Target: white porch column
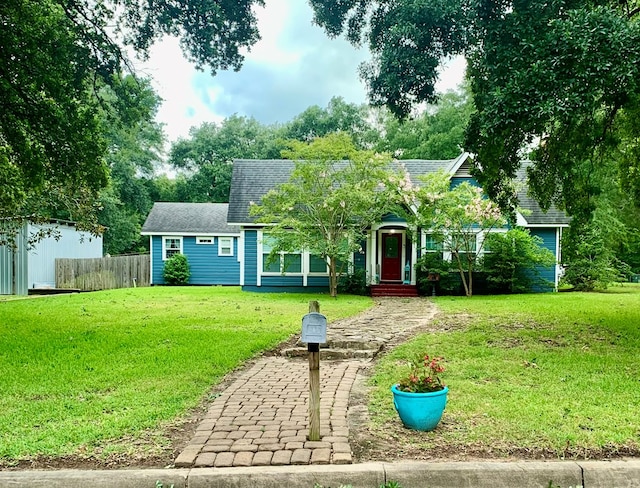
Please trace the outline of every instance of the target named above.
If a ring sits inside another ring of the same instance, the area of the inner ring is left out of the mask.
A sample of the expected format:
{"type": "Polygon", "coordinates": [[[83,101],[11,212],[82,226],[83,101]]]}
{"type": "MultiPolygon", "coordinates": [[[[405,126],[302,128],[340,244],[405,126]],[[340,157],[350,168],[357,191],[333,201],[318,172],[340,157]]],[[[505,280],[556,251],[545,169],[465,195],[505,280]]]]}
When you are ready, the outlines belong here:
{"type": "MultiPolygon", "coordinates": [[[[418,246],[421,245],[422,238],[422,234],[419,235],[421,236],[416,239],[417,243],[412,240],[411,253],[411,261],[412,265],[410,274],[411,278],[411,285],[415,286],[417,282],[417,275],[416,264],[418,252],[418,246]]],[[[416,235],[418,232],[412,232],[412,235],[416,235]]]]}
{"type": "Polygon", "coordinates": [[[377,284],[376,275],[377,277],[377,229],[372,229],[371,234],[371,245],[369,250],[368,248],[370,258],[371,278],[371,284],[377,284]]]}

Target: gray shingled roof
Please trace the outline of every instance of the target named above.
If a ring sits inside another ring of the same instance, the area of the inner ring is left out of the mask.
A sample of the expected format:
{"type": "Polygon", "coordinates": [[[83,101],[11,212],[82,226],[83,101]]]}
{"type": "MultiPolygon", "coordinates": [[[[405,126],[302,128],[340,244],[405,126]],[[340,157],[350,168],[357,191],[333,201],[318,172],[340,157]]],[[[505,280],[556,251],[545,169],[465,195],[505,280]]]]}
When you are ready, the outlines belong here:
{"type": "MultiPolygon", "coordinates": [[[[249,216],[249,210],[250,202],[259,203],[263,195],[280,184],[287,182],[294,167],[294,162],[289,160],[244,160],[234,160],[229,206],[228,222],[235,224],[246,224],[254,222],[253,217],[249,216]]],[[[523,217],[530,225],[543,224],[568,224],[568,219],[564,213],[554,208],[545,213],[540,208],[534,200],[524,191],[519,194],[521,200],[521,207],[530,211],[523,217]]],[[[419,176],[442,170],[448,171],[458,158],[451,160],[402,160],[397,162],[404,166],[409,173],[414,184],[420,184],[419,176]]]]}
{"type": "Polygon", "coordinates": [[[287,182],[294,167],[294,162],[290,160],[234,160],[229,205],[228,222],[238,224],[250,223],[255,220],[249,216],[249,210],[250,202],[259,203],[263,195],[280,184],[287,182]]]}
{"type": "MultiPolygon", "coordinates": [[[[292,160],[234,160],[229,205],[228,222],[236,224],[245,224],[254,222],[248,211],[251,202],[259,203],[262,197],[271,189],[282,183],[287,182],[295,165],[292,160]]],[[[435,161],[421,160],[400,160],[408,171],[414,184],[419,184],[418,176],[434,172],[440,169],[446,170],[455,160],[439,160],[435,161]]]]}
{"type": "Polygon", "coordinates": [[[153,207],[142,228],[142,234],[159,234],[167,232],[175,233],[207,235],[228,234],[239,234],[239,227],[227,224],[228,203],[191,203],[157,202],[153,207]]]}
{"type": "MultiPolygon", "coordinates": [[[[570,220],[566,213],[558,209],[552,205],[546,213],[541,209],[539,205],[528,193],[528,187],[525,187],[517,193],[521,209],[527,211],[523,213],[523,218],[531,225],[556,224],[569,224],[570,220]]],[[[526,167],[533,163],[525,162],[521,168],[516,172],[516,179],[526,183],[527,180],[526,167]]]]}

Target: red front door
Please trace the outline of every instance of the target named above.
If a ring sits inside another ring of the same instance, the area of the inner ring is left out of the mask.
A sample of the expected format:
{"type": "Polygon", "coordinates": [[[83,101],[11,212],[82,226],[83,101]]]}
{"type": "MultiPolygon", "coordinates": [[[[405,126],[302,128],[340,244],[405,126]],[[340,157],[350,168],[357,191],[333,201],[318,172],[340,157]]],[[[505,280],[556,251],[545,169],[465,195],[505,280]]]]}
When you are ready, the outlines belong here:
{"type": "Polygon", "coordinates": [[[382,234],[382,252],[381,275],[381,281],[402,281],[402,234],[382,234]]]}

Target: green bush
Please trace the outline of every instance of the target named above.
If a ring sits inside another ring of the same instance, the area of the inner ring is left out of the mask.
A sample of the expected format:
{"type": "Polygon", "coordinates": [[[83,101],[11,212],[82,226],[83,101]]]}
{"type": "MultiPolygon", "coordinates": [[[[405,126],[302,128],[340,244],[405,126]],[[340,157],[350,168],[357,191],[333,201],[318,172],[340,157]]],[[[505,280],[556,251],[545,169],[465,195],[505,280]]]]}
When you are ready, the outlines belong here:
{"type": "Polygon", "coordinates": [[[451,269],[452,263],[444,260],[441,252],[425,252],[416,262],[418,290],[421,295],[432,295],[435,287],[435,295],[446,295],[458,292],[461,286],[458,271],[451,269]],[[433,274],[438,276],[438,281],[432,281],[428,278],[433,274]]]}
{"type": "Polygon", "coordinates": [[[165,284],[172,285],[184,285],[188,284],[190,276],[190,269],[186,255],[180,254],[175,254],[166,261],[163,270],[163,277],[165,284]]]}
{"type": "Polygon", "coordinates": [[[356,268],[350,273],[341,276],[338,285],[338,289],[339,293],[366,296],[370,293],[366,280],[366,271],[360,268],[356,268]]]}
{"type": "Polygon", "coordinates": [[[605,244],[601,229],[593,228],[586,228],[581,231],[573,231],[567,235],[565,251],[566,271],[564,280],[579,291],[605,290],[611,282],[628,280],[630,268],[624,263],[615,258],[613,251],[605,244]]]}
{"type": "Polygon", "coordinates": [[[546,268],[556,265],[555,256],[550,250],[542,247],[543,242],[540,237],[531,235],[528,230],[516,228],[503,233],[491,233],[487,235],[485,243],[485,253],[482,260],[482,264],[489,288],[494,292],[503,293],[520,293],[529,292],[536,288],[550,288],[554,284],[540,277],[540,268],[546,268]]]}

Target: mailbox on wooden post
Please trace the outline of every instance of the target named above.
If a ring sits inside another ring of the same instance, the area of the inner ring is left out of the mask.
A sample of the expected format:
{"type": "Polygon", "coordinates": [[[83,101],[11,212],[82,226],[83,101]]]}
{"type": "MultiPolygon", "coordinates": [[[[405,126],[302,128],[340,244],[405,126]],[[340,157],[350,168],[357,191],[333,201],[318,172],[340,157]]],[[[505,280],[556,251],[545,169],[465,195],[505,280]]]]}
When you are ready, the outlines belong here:
{"type": "Polygon", "coordinates": [[[314,344],[317,345],[326,343],[327,321],[325,316],[316,312],[311,312],[302,318],[302,327],[301,342],[308,344],[310,346],[314,344]]]}
{"type": "Polygon", "coordinates": [[[314,441],[320,440],[320,386],[319,363],[319,344],[326,343],[327,321],[325,316],[319,313],[319,304],[316,300],[309,302],[309,313],[302,318],[302,328],[301,341],[308,344],[309,362],[309,386],[310,390],[309,405],[309,440],[314,441]]]}

